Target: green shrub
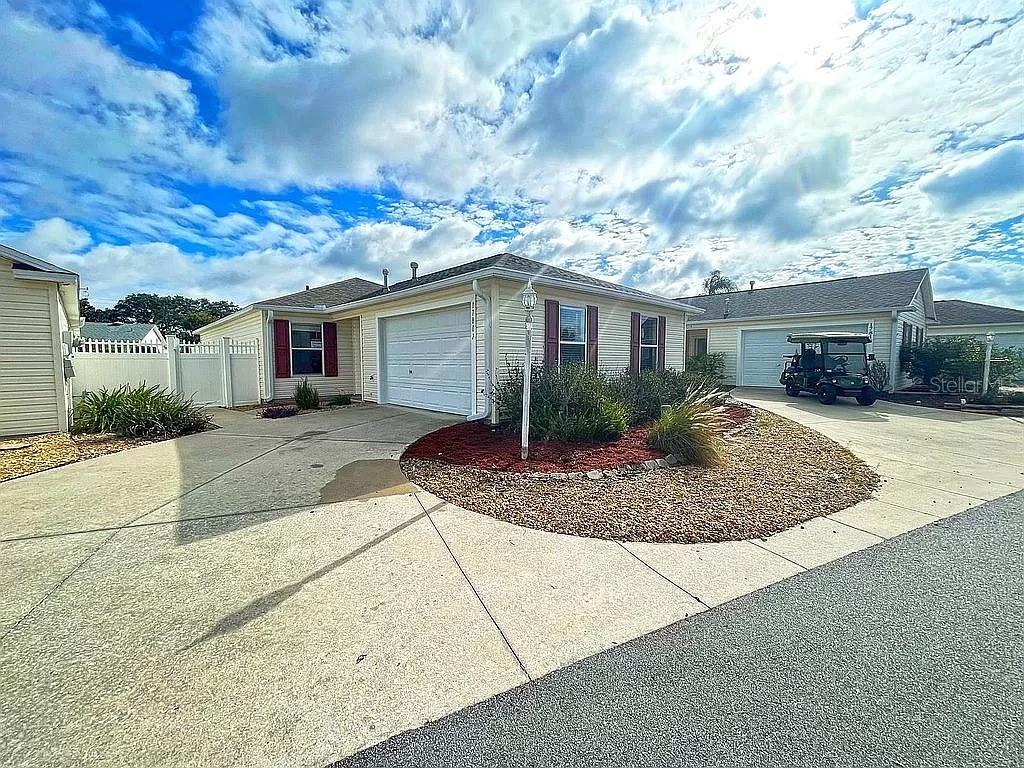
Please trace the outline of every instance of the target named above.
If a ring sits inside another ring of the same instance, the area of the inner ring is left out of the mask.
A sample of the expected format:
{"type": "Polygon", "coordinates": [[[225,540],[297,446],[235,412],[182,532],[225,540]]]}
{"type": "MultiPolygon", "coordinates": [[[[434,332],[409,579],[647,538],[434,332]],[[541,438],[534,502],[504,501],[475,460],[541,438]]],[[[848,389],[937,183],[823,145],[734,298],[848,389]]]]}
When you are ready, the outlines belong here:
{"type": "Polygon", "coordinates": [[[320,396],[318,390],[309,383],[308,378],[305,378],[295,387],[293,396],[296,406],[302,410],[314,410],[320,408],[320,396]]]}
{"type": "Polygon", "coordinates": [[[352,397],[347,394],[337,394],[329,401],[329,405],[333,407],[338,407],[347,406],[352,404],[352,397]]]}
{"type": "Polygon", "coordinates": [[[73,433],[114,433],[128,437],[146,437],[169,438],[201,431],[210,427],[211,416],[190,400],[160,387],[141,384],[136,386],[125,385],[113,390],[102,389],[97,392],[85,392],[74,410],[73,433]]]}
{"type": "Polygon", "coordinates": [[[663,407],[680,402],[695,390],[705,391],[717,387],[717,381],[708,379],[699,372],[666,369],[659,371],[644,370],[636,374],[625,372],[609,378],[608,383],[612,396],[626,406],[632,426],[644,424],[659,418],[663,407]]]}
{"type": "Polygon", "coordinates": [[[648,436],[648,445],[655,450],[668,454],[674,454],[682,463],[703,466],[720,466],[724,461],[724,440],[722,436],[723,416],[721,405],[723,394],[714,390],[693,390],[680,402],[667,409],[657,421],[648,436]]]}
{"type": "Polygon", "coordinates": [[[725,355],[720,353],[699,353],[692,356],[687,360],[686,373],[697,376],[718,386],[725,379],[725,355]]]}
{"type": "MultiPolygon", "coordinates": [[[[531,380],[530,436],[536,439],[548,439],[566,441],[615,439],[625,432],[629,425],[628,410],[613,397],[603,376],[584,365],[568,365],[558,368],[535,365],[530,372],[531,380]]],[[[492,395],[501,423],[509,429],[522,422],[522,390],[525,368],[520,364],[509,365],[509,374],[495,386],[492,395]]]]}
{"type": "MultiPolygon", "coordinates": [[[[986,345],[983,339],[966,336],[941,336],[928,338],[919,346],[903,345],[900,352],[900,359],[909,375],[920,383],[931,384],[934,379],[947,381],[954,380],[981,381],[986,353],[986,345]]],[[[993,345],[990,372],[990,381],[1012,380],[1024,367],[1024,350],[1017,347],[1001,347],[993,345]]]]}
{"type": "Polygon", "coordinates": [[[884,392],[889,390],[889,376],[887,367],[885,363],[877,360],[872,360],[869,364],[867,373],[871,387],[879,392],[884,392]]]}

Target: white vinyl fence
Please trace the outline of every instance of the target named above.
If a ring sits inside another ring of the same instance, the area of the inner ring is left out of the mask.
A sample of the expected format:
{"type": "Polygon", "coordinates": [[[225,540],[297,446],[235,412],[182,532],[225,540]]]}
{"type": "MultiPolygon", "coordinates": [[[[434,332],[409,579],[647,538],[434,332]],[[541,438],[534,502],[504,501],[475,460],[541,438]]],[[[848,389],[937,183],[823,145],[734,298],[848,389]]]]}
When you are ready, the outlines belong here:
{"type": "Polygon", "coordinates": [[[259,402],[259,341],[237,341],[222,337],[215,343],[183,344],[174,336],[169,336],[166,345],[133,342],[79,339],[72,357],[74,371],[73,394],[77,399],[84,392],[143,383],[160,386],[182,394],[199,404],[229,406],[259,402]]]}

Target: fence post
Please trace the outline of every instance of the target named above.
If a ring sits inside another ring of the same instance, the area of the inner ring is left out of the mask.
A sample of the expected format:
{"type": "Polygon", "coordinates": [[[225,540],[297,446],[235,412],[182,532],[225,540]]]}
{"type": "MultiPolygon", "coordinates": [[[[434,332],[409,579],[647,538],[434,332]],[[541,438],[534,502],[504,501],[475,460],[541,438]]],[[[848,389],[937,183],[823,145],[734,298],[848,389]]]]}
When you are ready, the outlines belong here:
{"type": "Polygon", "coordinates": [[[223,403],[225,407],[233,407],[232,383],[230,357],[230,346],[231,340],[227,337],[220,337],[220,349],[222,372],[223,396],[223,403]]]}
{"type": "Polygon", "coordinates": [[[176,393],[180,391],[179,373],[179,366],[178,362],[179,352],[179,340],[177,336],[173,335],[166,336],[167,348],[168,378],[169,383],[168,388],[172,393],[176,393]]]}

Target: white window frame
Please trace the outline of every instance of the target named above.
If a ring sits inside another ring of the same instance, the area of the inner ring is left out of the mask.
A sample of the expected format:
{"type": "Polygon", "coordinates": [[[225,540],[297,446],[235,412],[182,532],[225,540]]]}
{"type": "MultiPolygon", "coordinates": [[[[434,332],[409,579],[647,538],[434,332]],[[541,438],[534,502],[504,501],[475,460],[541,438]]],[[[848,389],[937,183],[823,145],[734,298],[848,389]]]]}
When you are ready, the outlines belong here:
{"type": "Polygon", "coordinates": [[[289,320],[289,365],[290,379],[295,377],[293,352],[297,350],[302,351],[316,351],[316,347],[295,347],[293,344],[293,338],[292,331],[293,325],[304,325],[308,326],[319,325],[321,336],[321,346],[319,350],[321,354],[321,372],[318,374],[298,374],[302,376],[324,376],[325,362],[324,323],[322,323],[289,320]]]}
{"type": "Polygon", "coordinates": [[[643,348],[654,348],[654,367],[649,370],[658,370],[659,364],[659,351],[658,336],[660,329],[660,316],[640,314],[638,333],[639,350],[638,353],[638,370],[645,370],[643,367],[643,348]],[[655,320],[655,340],[653,344],[643,342],[643,330],[644,320],[655,320]]]}
{"type": "Polygon", "coordinates": [[[583,349],[582,364],[587,365],[587,344],[588,340],[587,315],[586,307],[559,303],[558,339],[559,343],[558,364],[560,368],[562,364],[562,344],[574,346],[582,346],[583,349]],[[574,310],[582,313],[583,321],[583,339],[580,341],[563,341],[561,338],[561,313],[563,309],[568,310],[574,310]]]}

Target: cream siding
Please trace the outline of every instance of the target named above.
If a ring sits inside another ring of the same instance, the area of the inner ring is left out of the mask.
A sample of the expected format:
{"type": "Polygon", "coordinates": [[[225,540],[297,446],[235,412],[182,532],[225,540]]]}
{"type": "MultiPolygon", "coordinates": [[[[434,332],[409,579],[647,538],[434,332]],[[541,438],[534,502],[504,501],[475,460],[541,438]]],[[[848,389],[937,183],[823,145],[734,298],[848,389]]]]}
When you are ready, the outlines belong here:
{"type": "Polygon", "coordinates": [[[236,341],[257,341],[259,345],[259,361],[258,369],[260,398],[265,400],[267,396],[266,379],[266,367],[263,318],[263,310],[253,309],[228,319],[221,324],[214,331],[202,334],[200,339],[204,342],[215,342],[221,338],[226,337],[236,341]]]}
{"type": "Polygon", "coordinates": [[[63,378],[63,361],[55,355],[54,331],[60,326],[52,308],[58,308],[55,284],[41,281],[15,279],[10,261],[0,258],[0,435],[32,434],[59,430],[58,399],[65,396],[56,386],[57,377],[63,378]]]}
{"type": "MultiPolygon", "coordinates": [[[[915,295],[912,304],[913,309],[904,311],[898,313],[898,333],[896,343],[896,366],[889,369],[898,371],[898,389],[911,385],[913,381],[906,373],[899,369],[898,354],[902,343],[903,325],[909,325],[913,328],[922,328],[922,341],[927,332],[927,321],[924,302],[920,288],[915,295]]],[[[913,340],[913,330],[910,336],[913,340]]]]}
{"type": "MultiPolygon", "coordinates": [[[[613,373],[628,370],[631,338],[630,321],[632,312],[666,317],[666,367],[682,369],[685,340],[683,332],[683,313],[630,301],[622,301],[595,295],[555,289],[541,285],[535,285],[538,295],[531,352],[534,362],[543,361],[544,325],[544,301],[553,299],[562,304],[584,307],[590,305],[598,306],[598,365],[601,370],[613,373]]],[[[521,295],[524,284],[503,280],[498,282],[500,317],[498,333],[498,359],[496,363],[499,378],[507,373],[509,363],[522,364],[525,328],[525,311],[522,306],[521,295]]]]}

